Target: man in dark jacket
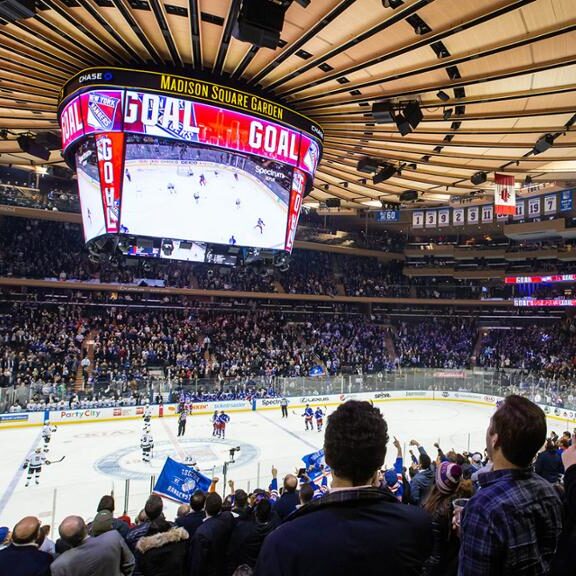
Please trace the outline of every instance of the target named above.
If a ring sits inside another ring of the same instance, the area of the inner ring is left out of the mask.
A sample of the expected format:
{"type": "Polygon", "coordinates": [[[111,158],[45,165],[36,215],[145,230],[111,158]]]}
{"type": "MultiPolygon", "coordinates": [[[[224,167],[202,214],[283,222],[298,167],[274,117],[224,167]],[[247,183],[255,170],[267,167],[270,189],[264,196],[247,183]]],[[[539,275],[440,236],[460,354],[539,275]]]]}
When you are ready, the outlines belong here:
{"type": "Polygon", "coordinates": [[[0,551],[0,576],[50,576],[50,566],[53,560],[51,555],[38,549],[44,534],[40,530],[40,521],[34,517],[25,517],[15,525],[12,534],[12,543],[0,551]]]}
{"type": "Polygon", "coordinates": [[[125,539],[129,531],[129,526],[123,521],[112,516],[115,508],[115,502],[113,496],[105,495],[100,500],[97,510],[97,514],[92,523],[88,525],[89,532],[91,536],[97,536],[112,529],[117,530],[125,539]]]}
{"type": "Polygon", "coordinates": [[[177,526],[184,528],[188,532],[190,539],[193,537],[195,532],[201,525],[205,517],[204,510],[206,495],[203,491],[197,490],[190,498],[190,506],[192,511],[184,516],[177,518],[175,522],[177,526]]]}
{"type": "Polygon", "coordinates": [[[231,533],[234,526],[234,516],[229,512],[222,512],[222,498],[216,492],[207,494],[205,506],[206,519],[196,531],[191,545],[191,576],[221,576],[225,575],[226,552],[231,533]]]}
{"type": "Polygon", "coordinates": [[[538,454],[535,465],[535,472],[546,480],[552,484],[558,483],[562,474],[564,473],[564,467],[562,463],[562,457],[558,452],[554,443],[551,439],[547,439],[545,449],[544,451],[538,454]]]}
{"type": "Polygon", "coordinates": [[[434,469],[433,471],[431,460],[425,449],[415,440],[411,440],[410,445],[413,446],[417,446],[419,453],[418,463],[419,467],[418,471],[412,480],[410,485],[411,491],[411,503],[415,505],[422,505],[430,489],[434,483],[434,469]]]}
{"type": "Polygon", "coordinates": [[[255,576],[316,576],[323,573],[332,576],[349,576],[356,573],[365,576],[381,576],[383,572],[408,576],[417,576],[430,553],[432,541],[432,525],[430,516],[421,509],[400,504],[393,495],[372,486],[378,485],[378,473],[384,462],[388,438],[387,425],[378,409],[367,402],[349,401],[340,406],[328,419],[324,443],[326,464],[332,468],[333,481],[330,493],[298,509],[265,539],[256,567],[255,576]]]}
{"type": "MultiPolygon", "coordinates": [[[[298,484],[298,478],[291,474],[285,476],[283,484],[283,491],[281,497],[276,502],[274,509],[278,516],[283,520],[296,509],[299,503],[299,495],[297,490],[298,484]]],[[[274,467],[272,473],[274,479],[276,476],[276,470],[274,467]]]]}

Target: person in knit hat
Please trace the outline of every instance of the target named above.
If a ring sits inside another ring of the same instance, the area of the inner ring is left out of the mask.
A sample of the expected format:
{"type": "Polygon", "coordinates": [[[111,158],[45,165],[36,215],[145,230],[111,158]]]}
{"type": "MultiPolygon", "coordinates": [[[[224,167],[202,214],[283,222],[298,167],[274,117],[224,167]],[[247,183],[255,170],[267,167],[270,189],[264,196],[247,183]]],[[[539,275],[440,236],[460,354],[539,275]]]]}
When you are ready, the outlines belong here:
{"type": "Polygon", "coordinates": [[[423,505],[424,509],[432,515],[433,521],[433,549],[432,554],[425,564],[422,576],[456,576],[459,550],[459,542],[451,529],[452,504],[455,499],[463,496],[459,491],[462,480],[462,467],[456,463],[445,461],[436,466],[435,481],[423,505]]]}

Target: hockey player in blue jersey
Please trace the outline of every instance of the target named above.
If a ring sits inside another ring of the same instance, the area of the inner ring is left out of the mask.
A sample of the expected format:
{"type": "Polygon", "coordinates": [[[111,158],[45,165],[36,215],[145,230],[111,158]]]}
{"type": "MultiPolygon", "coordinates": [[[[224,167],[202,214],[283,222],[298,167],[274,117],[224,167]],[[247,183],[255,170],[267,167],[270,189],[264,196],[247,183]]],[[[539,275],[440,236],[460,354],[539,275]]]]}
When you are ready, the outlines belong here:
{"type": "Polygon", "coordinates": [[[301,415],[304,417],[305,423],[305,429],[306,431],[310,430],[314,430],[313,425],[314,410],[309,406],[311,405],[307,404],[303,414],[301,415]]]}
{"type": "Polygon", "coordinates": [[[315,410],[314,416],[316,421],[317,431],[320,432],[322,431],[323,427],[324,411],[319,407],[315,410]]]}
{"type": "Polygon", "coordinates": [[[221,411],[219,416],[218,417],[218,421],[219,425],[218,430],[218,437],[223,439],[225,438],[226,426],[229,421],[230,421],[230,417],[223,411],[221,411]]]}

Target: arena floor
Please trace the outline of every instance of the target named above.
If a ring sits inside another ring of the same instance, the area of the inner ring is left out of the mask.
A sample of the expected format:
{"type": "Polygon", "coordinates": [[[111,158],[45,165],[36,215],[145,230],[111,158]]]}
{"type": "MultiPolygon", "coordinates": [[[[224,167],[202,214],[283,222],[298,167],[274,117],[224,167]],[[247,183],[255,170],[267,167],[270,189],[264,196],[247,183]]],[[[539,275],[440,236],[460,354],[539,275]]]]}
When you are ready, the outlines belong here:
{"type": "MultiPolygon", "coordinates": [[[[304,431],[303,419],[291,411],[288,419],[282,420],[279,408],[275,410],[231,414],[226,440],[212,440],[210,416],[200,415],[189,418],[185,438],[176,438],[176,418],[156,419],[152,420],[152,432],[155,442],[154,458],[150,464],[142,464],[139,446],[142,423],[136,420],[95,423],[60,425],[53,435],[48,458],[54,461],[65,455],[64,461],[43,468],[39,486],[25,487],[26,474],[21,465],[29,452],[40,443],[40,428],[7,429],[0,432],[4,452],[3,465],[0,469],[0,525],[11,526],[25,514],[38,515],[44,523],[56,525],[67,515],[76,513],[90,519],[94,514],[99,498],[113,489],[117,504],[117,513],[122,513],[125,501],[126,479],[129,478],[128,511],[132,516],[141,509],[150,490],[150,476],[159,473],[167,455],[177,459],[194,458],[207,475],[214,473],[222,479],[222,466],[232,447],[241,447],[234,464],[230,465],[227,479],[234,479],[238,488],[251,489],[268,486],[272,464],[277,467],[281,476],[301,466],[300,457],[322,447],[323,433],[304,431]]],[[[417,439],[433,454],[433,443],[438,440],[443,448],[483,450],[486,429],[492,409],[487,406],[437,401],[388,401],[380,406],[389,425],[390,438],[395,435],[406,449],[411,438],[417,439]]],[[[390,442],[386,463],[391,466],[396,455],[390,442]]],[[[169,502],[167,515],[171,518],[177,506],[169,502]]]]}

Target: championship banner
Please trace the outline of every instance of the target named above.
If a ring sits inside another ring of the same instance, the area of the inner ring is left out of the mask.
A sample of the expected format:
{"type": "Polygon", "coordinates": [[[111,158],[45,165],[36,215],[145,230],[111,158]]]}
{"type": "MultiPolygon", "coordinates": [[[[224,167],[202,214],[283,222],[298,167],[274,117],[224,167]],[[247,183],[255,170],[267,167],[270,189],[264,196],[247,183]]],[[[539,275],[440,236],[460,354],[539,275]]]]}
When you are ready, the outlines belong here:
{"type": "Polygon", "coordinates": [[[438,226],[441,227],[446,227],[450,225],[450,209],[441,209],[439,210],[438,211],[438,226]]]}
{"type": "Polygon", "coordinates": [[[494,194],[495,202],[494,201],[496,215],[503,214],[514,215],[515,213],[516,202],[515,183],[514,176],[510,175],[495,173],[495,190],[494,194]]]}
{"type": "Polygon", "coordinates": [[[167,457],[165,463],[154,487],[154,492],[179,502],[188,504],[193,493],[198,490],[207,491],[211,484],[211,480],[190,466],[177,462],[169,457],[167,457]]]}
{"type": "Polygon", "coordinates": [[[414,211],[412,214],[412,227],[415,228],[423,228],[424,222],[424,212],[422,211],[414,211]]]}
{"type": "Polygon", "coordinates": [[[465,209],[463,208],[454,208],[453,211],[453,225],[456,226],[463,226],[465,223],[465,209]]]}

